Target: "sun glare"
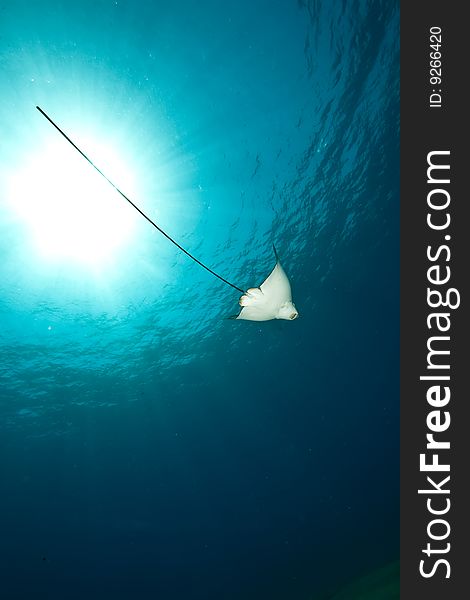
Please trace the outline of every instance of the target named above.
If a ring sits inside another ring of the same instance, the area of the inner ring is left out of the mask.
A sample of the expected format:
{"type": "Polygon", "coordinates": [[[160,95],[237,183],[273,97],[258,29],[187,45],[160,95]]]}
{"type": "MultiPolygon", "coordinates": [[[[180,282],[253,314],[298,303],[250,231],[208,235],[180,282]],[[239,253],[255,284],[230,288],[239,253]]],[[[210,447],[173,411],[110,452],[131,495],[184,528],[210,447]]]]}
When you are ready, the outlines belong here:
{"type": "MultiPolygon", "coordinates": [[[[43,256],[54,259],[64,259],[96,265],[111,259],[118,249],[128,242],[134,229],[135,217],[133,210],[102,176],[93,169],[90,164],[71,147],[60,139],[44,148],[36,155],[30,158],[11,176],[8,198],[13,209],[30,230],[36,250],[43,256]]],[[[134,181],[129,170],[110,148],[106,148],[90,141],[84,141],[83,146],[97,166],[125,193],[131,196],[135,191],[134,181]]]]}

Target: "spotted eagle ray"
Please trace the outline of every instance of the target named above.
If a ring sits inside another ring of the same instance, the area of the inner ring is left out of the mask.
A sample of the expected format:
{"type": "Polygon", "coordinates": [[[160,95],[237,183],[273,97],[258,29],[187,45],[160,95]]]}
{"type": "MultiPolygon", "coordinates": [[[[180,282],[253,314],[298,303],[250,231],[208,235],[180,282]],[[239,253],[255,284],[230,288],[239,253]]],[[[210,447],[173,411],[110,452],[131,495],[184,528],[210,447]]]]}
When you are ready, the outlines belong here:
{"type": "Polygon", "coordinates": [[[239,320],[264,321],[275,319],[293,320],[298,317],[298,311],[293,303],[290,283],[285,272],[280,263],[276,249],[273,245],[276,261],[276,265],[270,274],[259,287],[249,289],[245,291],[240,287],[232,283],[211,269],[195,257],[178,243],[152,220],[117,187],[48,115],[39,106],[35,107],[100,175],[143,217],[166,238],[191,259],[203,268],[223,282],[242,293],[239,302],[241,309],[239,314],[232,318],[239,320]]]}

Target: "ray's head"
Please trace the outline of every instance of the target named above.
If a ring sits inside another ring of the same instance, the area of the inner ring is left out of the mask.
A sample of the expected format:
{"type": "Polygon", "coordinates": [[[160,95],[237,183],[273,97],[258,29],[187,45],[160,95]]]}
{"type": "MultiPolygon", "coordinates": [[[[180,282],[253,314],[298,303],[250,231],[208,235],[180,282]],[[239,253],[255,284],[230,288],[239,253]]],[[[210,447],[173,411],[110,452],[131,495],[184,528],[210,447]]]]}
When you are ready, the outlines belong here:
{"type": "Polygon", "coordinates": [[[299,314],[293,302],[290,301],[283,303],[279,310],[277,318],[287,320],[294,320],[298,318],[299,314]]]}

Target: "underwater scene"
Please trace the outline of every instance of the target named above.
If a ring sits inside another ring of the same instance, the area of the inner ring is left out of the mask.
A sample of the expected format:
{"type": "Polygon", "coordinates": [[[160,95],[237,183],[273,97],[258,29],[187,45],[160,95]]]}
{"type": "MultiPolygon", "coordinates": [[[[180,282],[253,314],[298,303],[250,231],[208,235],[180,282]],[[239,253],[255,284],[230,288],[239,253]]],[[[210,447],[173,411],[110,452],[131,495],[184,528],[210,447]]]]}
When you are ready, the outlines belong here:
{"type": "Polygon", "coordinates": [[[6,600],[391,600],[399,596],[399,7],[398,1],[244,0],[146,0],[8,0],[0,6],[0,595],[6,600]]]}

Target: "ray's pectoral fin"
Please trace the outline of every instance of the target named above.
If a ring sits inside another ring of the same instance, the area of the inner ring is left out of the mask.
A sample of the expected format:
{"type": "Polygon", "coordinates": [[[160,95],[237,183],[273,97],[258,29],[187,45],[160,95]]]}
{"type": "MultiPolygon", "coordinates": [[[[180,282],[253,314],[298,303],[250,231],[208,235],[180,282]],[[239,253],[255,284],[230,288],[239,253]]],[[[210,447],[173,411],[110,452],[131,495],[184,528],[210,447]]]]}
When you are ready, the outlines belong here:
{"type": "Polygon", "coordinates": [[[236,318],[243,320],[261,321],[268,320],[273,317],[266,316],[266,312],[263,308],[266,300],[263,293],[260,288],[249,288],[244,295],[241,296],[239,300],[239,304],[242,308],[236,318]]]}
{"type": "Polygon", "coordinates": [[[278,254],[275,246],[273,242],[273,249],[275,256],[277,264],[278,263],[280,262],[278,254]]]}

